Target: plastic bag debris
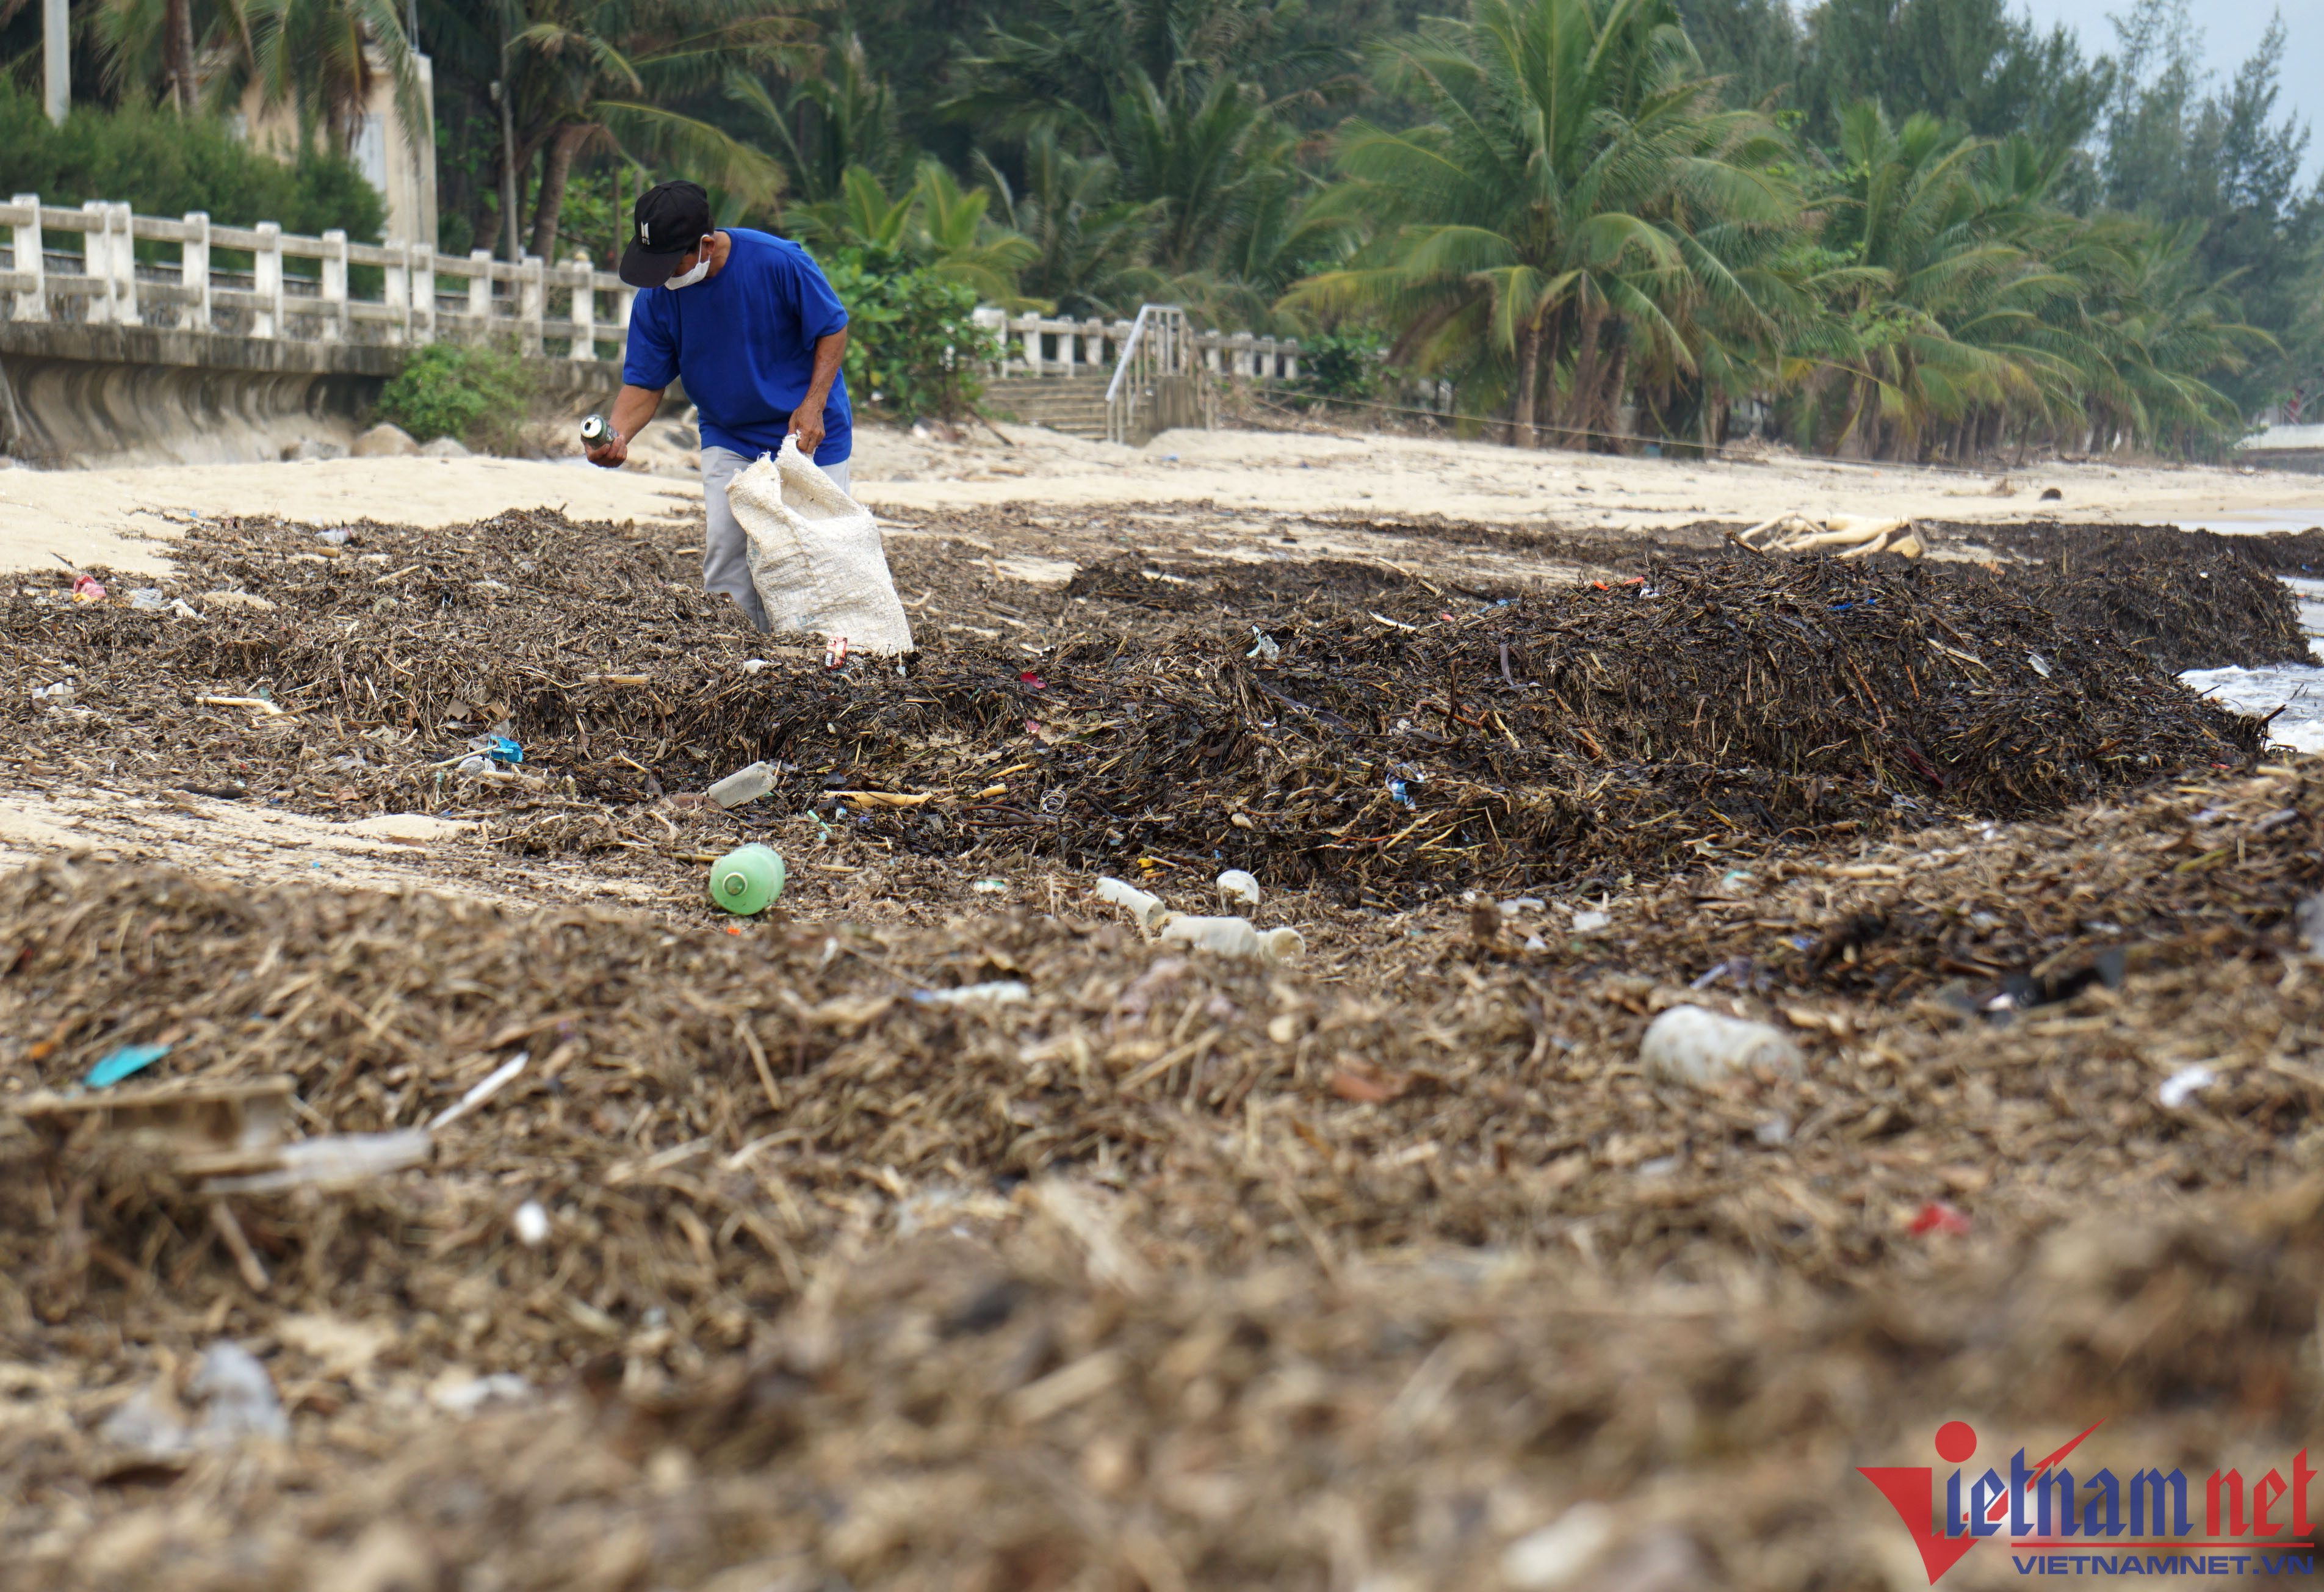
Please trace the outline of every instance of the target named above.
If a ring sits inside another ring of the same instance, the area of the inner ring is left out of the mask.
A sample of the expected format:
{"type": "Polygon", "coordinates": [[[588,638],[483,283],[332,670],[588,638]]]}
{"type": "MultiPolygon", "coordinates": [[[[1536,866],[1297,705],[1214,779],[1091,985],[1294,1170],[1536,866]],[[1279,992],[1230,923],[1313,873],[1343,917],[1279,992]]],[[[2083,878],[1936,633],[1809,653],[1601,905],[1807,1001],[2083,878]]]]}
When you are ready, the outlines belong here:
{"type": "Polygon", "coordinates": [[[976,893],[991,894],[1005,893],[1009,888],[1007,881],[997,878],[985,878],[975,881],[971,887],[976,893]]]}
{"type": "Polygon", "coordinates": [[[83,1081],[91,1088],[106,1088],[131,1076],[166,1056],[173,1047],[171,1043],[121,1046],[98,1061],[83,1081]]]}
{"type": "Polygon", "coordinates": [[[79,574],[75,577],[71,590],[74,600],[81,602],[101,602],[106,599],[107,593],[104,585],[89,575],[79,574]]]}
{"type": "Polygon", "coordinates": [[[2324,958],[2324,893],[2307,897],[2300,903],[2295,915],[2306,953],[2312,958],[2324,958]]]}
{"type": "Polygon", "coordinates": [[[775,787],[777,773],[772,764],[760,760],[713,783],[706,793],[724,809],[732,809],[764,796],[775,787]]]}
{"type": "Polygon", "coordinates": [[[2180,1069],[2157,1088],[2157,1099],[2164,1108],[2175,1109],[2182,1106],[2196,1093],[2219,1080],[2217,1073],[2207,1065],[2194,1064],[2180,1069]]]}
{"type": "Polygon", "coordinates": [[[1278,661],[1281,655],[1281,647],[1273,638],[1254,625],[1252,631],[1256,644],[1245,654],[1249,658],[1271,663],[1278,661]]]}
{"type": "Polygon", "coordinates": [[[142,611],[167,610],[169,604],[165,594],[160,588],[134,588],[129,594],[132,608],[142,611]]]}
{"type": "Polygon", "coordinates": [[[1262,898],[1260,887],[1254,875],[1244,870],[1231,869],[1222,872],[1217,877],[1216,885],[1222,896],[1238,898],[1253,907],[1259,905],[1262,898]]]}
{"type": "Polygon", "coordinates": [[[108,1444],[153,1458],[164,1458],[187,1452],[191,1447],[190,1435],[177,1406],[159,1383],[142,1388],[113,1411],[97,1428],[97,1436],[108,1444]]]}
{"type": "Polygon", "coordinates": [[[231,1340],[220,1340],[206,1350],[188,1393],[203,1404],[202,1421],[192,1435],[196,1447],[211,1449],[227,1448],[248,1435],[280,1439],[289,1436],[289,1423],[273,1384],[264,1366],[248,1351],[231,1340]]]}
{"type": "Polygon", "coordinates": [[[107,1442],[152,1458],[168,1458],[195,1451],[215,1451],[230,1448],[246,1437],[287,1438],[290,1425],[266,1367],[237,1343],[221,1339],[206,1350],[187,1388],[187,1400],[200,1410],[198,1421],[189,1425],[186,1411],[158,1379],[115,1409],[98,1428],[98,1436],[107,1442]]]}
{"type": "Polygon", "coordinates": [[[1528,1592],[1553,1592],[1573,1584],[1605,1551],[1614,1538],[1613,1513],[1601,1504],[1584,1503],[1573,1506],[1554,1522],[1514,1541],[1503,1552],[1500,1567],[1504,1579],[1512,1587],[1528,1592]]]}
{"type": "Polygon", "coordinates": [[[1031,992],[1028,985],[1019,979],[982,983],[946,989],[915,991],[913,997],[918,1004],[935,1005],[955,1005],[982,1001],[1000,1004],[1017,1004],[1030,1002],[1031,992]]]}
{"type": "Polygon", "coordinates": [[[424,1127],[383,1133],[335,1135],[283,1145],[277,1154],[276,1169],[247,1175],[210,1179],[203,1187],[209,1192],[262,1192],[309,1185],[332,1186],[353,1184],[421,1163],[432,1152],[432,1136],[424,1127]]]}
{"type": "Polygon", "coordinates": [[[522,1376],[504,1372],[478,1376],[466,1376],[449,1372],[429,1388],[429,1401],[446,1413],[464,1417],[472,1415],[487,1404],[493,1402],[523,1402],[532,1397],[533,1388],[522,1376]]]}
{"type": "Polygon", "coordinates": [[[1647,1075],[1663,1081],[1710,1088],[1744,1072],[1763,1069],[1781,1074],[1795,1074],[1803,1064],[1803,1055],[1793,1041],[1769,1024],[1725,1015],[1696,1005],[1683,1004],[1666,1009],[1649,1024],[1641,1044],[1640,1061],[1647,1075]]]}
{"type": "Polygon", "coordinates": [[[1572,931],[1578,934],[1586,934],[1598,932],[1610,927],[1611,915],[1602,911],[1586,910],[1573,912],[1571,925],[1572,931]]]}
{"type": "Polygon", "coordinates": [[[32,701],[55,706],[69,706],[76,699],[77,691],[73,681],[64,680],[47,686],[33,689],[30,694],[32,701]]]}

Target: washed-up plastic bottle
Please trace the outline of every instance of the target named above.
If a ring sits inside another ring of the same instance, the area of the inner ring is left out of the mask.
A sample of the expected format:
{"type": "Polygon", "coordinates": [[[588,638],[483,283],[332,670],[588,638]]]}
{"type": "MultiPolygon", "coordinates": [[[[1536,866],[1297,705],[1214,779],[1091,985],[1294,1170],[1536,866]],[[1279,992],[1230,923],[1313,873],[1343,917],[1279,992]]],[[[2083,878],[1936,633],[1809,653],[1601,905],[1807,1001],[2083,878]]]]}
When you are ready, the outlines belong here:
{"type": "Polygon", "coordinates": [[[752,916],[762,912],[779,898],[788,879],[784,857],[767,845],[753,843],[732,850],[711,865],[708,884],[708,896],[715,904],[734,915],[752,916]]]}
{"type": "Polygon", "coordinates": [[[731,809],[763,796],[772,790],[776,782],[776,771],[771,764],[762,761],[752,764],[714,783],[708,788],[707,794],[723,808],[731,809]]]}

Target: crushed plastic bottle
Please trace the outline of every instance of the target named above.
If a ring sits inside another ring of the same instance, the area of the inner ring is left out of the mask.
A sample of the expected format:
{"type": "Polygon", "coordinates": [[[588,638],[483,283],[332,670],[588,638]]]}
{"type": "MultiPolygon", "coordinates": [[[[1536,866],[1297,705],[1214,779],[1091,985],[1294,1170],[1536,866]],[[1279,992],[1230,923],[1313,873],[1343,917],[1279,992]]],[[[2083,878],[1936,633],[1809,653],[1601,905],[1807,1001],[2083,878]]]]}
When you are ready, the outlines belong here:
{"type": "Polygon", "coordinates": [[[348,527],[341,526],[322,530],[316,533],[318,541],[332,546],[346,546],[353,533],[348,527]]]}
{"type": "Polygon", "coordinates": [[[128,593],[133,609],[143,611],[166,610],[170,605],[165,594],[160,588],[134,588],[128,593]]]}
{"type": "Polygon", "coordinates": [[[1762,1069],[1783,1075],[1797,1074],[1803,1064],[1802,1051],[1791,1039],[1769,1024],[1729,1016],[1687,1004],[1665,1009],[1648,1027],[1641,1045],[1640,1060],[1648,1075],[1663,1081],[1711,1088],[1741,1073],[1762,1069]]]}
{"type": "Polygon", "coordinates": [[[777,771],[772,764],[761,760],[727,776],[709,786],[707,795],[723,808],[733,809],[768,794],[775,786],[777,771]]]}
{"type": "Polygon", "coordinates": [[[1140,929],[1141,934],[1150,938],[1157,919],[1163,913],[1164,904],[1160,899],[1114,877],[1102,876],[1097,882],[1095,893],[1100,900],[1121,907],[1130,912],[1140,929]]]}
{"type": "Polygon", "coordinates": [[[1224,956],[1258,957],[1272,963],[1287,962],[1305,953],[1305,939],[1295,930],[1284,927],[1259,932],[1247,919],[1237,916],[1193,916],[1171,913],[1163,915],[1155,927],[1159,939],[1224,956]]]}

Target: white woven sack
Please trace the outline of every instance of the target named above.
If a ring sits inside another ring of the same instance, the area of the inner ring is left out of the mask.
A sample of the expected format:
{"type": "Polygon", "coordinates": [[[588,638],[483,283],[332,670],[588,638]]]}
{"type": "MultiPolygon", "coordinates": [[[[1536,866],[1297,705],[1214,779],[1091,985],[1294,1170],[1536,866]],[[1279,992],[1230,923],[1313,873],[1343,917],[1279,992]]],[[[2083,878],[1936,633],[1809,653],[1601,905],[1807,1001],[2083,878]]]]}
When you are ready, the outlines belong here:
{"type": "Polygon", "coordinates": [[[849,652],[896,656],[915,650],[907,616],[894,588],[873,514],[847,495],[787,437],[777,456],[762,456],[733,478],[727,490],[730,507],[747,539],[747,561],[754,585],[774,627],[845,638],[849,652]]]}

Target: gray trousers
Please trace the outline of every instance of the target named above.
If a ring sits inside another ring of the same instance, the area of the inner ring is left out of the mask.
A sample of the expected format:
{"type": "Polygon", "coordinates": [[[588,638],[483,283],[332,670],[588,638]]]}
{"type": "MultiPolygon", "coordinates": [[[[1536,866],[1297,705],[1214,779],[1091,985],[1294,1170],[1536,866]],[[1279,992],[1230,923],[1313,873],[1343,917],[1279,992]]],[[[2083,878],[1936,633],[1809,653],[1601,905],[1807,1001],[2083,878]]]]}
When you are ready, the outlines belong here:
{"type": "MultiPolygon", "coordinates": [[[[725,593],[733,597],[759,632],[769,633],[772,627],[751,577],[747,558],[747,539],[728,504],[728,486],[734,476],[752,462],[741,454],[719,447],[706,447],[699,452],[707,521],[703,556],[703,589],[709,594],[725,593]]],[[[850,491],[851,460],[820,467],[843,493],[850,491]]]]}

